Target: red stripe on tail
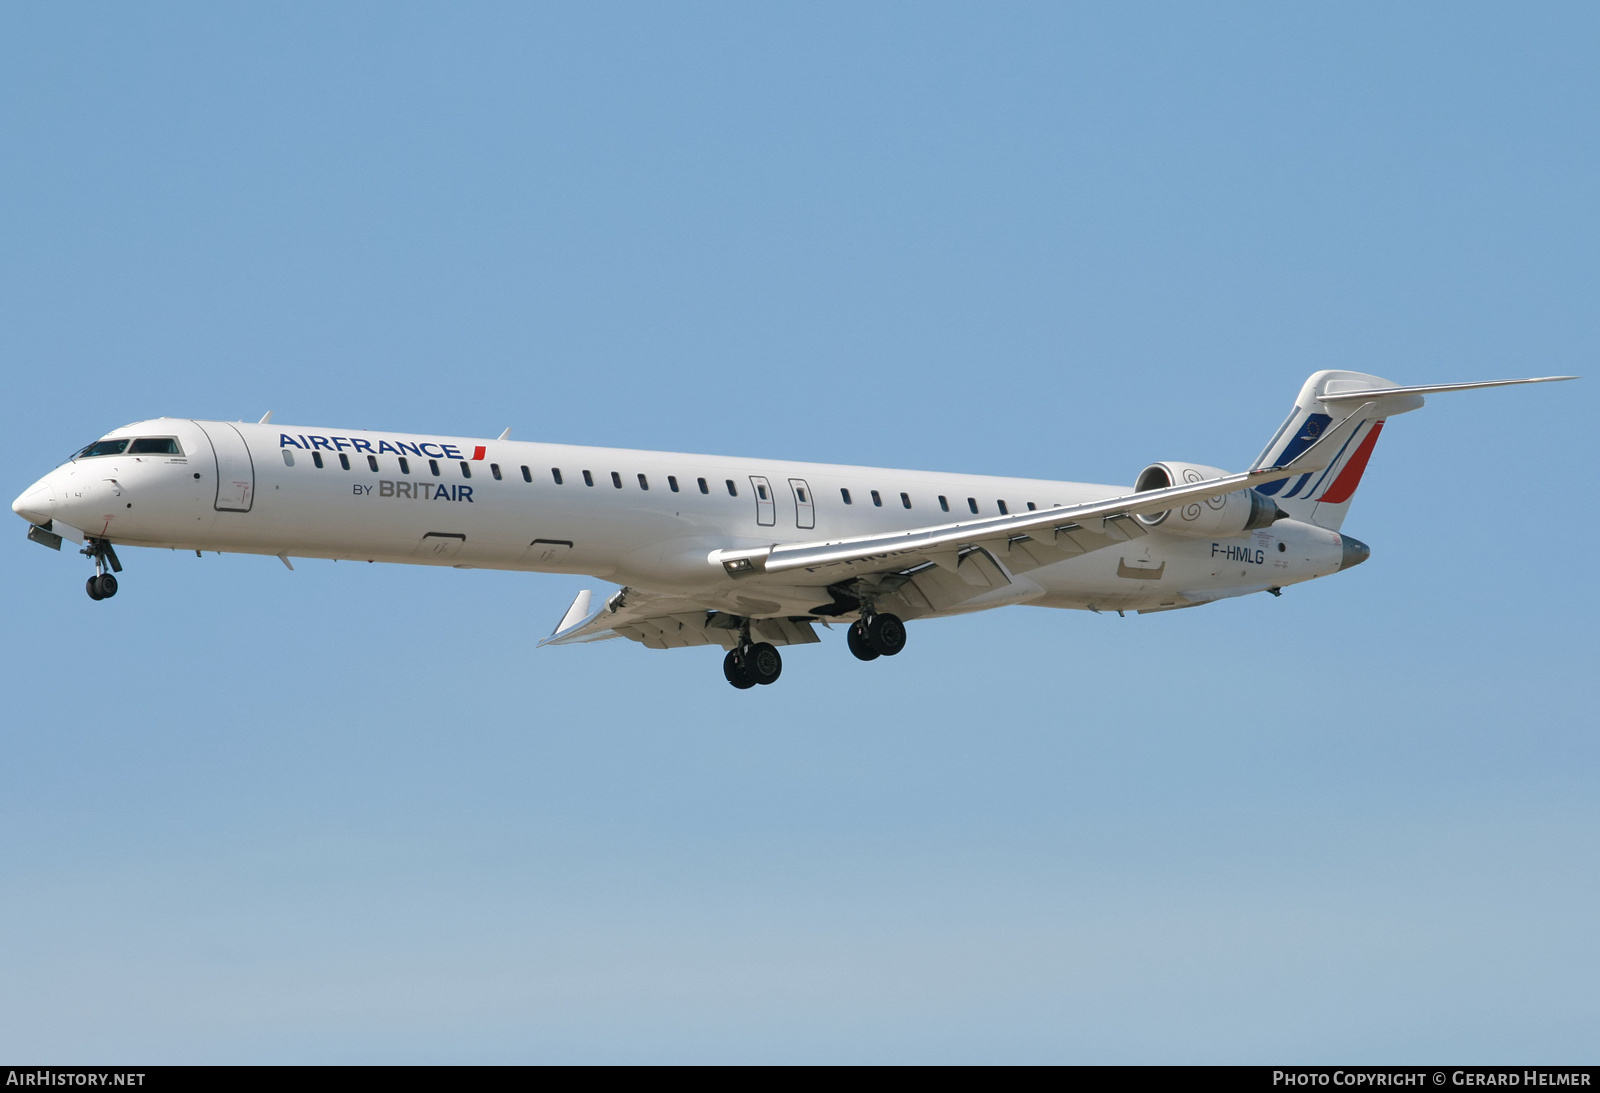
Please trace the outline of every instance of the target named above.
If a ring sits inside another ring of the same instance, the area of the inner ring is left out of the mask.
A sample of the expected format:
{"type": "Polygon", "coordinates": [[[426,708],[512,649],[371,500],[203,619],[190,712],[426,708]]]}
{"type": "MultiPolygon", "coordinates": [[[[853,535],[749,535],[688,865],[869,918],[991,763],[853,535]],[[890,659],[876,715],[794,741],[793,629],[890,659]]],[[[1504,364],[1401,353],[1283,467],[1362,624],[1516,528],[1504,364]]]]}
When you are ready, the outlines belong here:
{"type": "Polygon", "coordinates": [[[1379,435],[1385,422],[1379,419],[1373,426],[1337,478],[1318,500],[1324,503],[1341,504],[1350,499],[1360,482],[1379,435]]]}

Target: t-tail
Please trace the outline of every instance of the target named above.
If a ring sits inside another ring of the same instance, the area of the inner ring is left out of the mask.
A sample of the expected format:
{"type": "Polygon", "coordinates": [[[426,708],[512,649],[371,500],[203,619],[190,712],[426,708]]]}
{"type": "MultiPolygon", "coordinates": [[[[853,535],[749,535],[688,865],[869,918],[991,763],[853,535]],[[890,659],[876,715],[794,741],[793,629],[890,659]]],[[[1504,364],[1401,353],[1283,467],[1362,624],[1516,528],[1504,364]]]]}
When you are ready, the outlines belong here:
{"type": "Polygon", "coordinates": [[[1337,447],[1331,461],[1321,469],[1256,487],[1292,518],[1333,530],[1340,529],[1387,418],[1423,407],[1425,394],[1478,388],[1568,380],[1579,377],[1559,376],[1405,387],[1373,375],[1341,370],[1325,370],[1310,375],[1298,395],[1293,409],[1251,468],[1284,467],[1324,437],[1337,447]]]}

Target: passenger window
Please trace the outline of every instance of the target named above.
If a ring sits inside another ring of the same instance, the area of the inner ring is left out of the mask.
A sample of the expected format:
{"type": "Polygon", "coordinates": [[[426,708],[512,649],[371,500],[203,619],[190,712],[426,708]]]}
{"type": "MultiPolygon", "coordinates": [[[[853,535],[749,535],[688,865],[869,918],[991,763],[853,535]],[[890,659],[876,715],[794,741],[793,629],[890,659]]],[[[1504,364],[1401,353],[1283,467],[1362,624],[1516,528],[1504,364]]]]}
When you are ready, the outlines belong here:
{"type": "MultiPolygon", "coordinates": [[[[562,474],[559,468],[551,468],[552,476],[555,484],[559,485],[563,484],[562,474]]],[[[531,483],[532,479],[528,466],[523,466],[522,469],[524,480],[531,483]]]]}
{"type": "Polygon", "coordinates": [[[462,474],[464,478],[471,478],[471,471],[470,464],[466,461],[460,461],[460,466],[462,474]]]}
{"type": "Polygon", "coordinates": [[[903,492],[900,495],[901,500],[904,508],[911,509],[912,505],[911,501],[907,493],[903,492]]]}
{"type": "Polygon", "coordinates": [[[284,462],[287,467],[293,467],[295,463],[293,452],[286,448],[281,450],[281,454],[284,462]]]}
{"type": "Polygon", "coordinates": [[[398,457],[399,468],[402,474],[406,475],[410,475],[409,462],[405,456],[398,457]]]}
{"type": "Polygon", "coordinates": [[[1001,515],[1008,515],[1009,513],[1007,503],[1003,500],[997,500],[997,506],[1001,515]]]}
{"type": "Polygon", "coordinates": [[[731,480],[725,480],[725,485],[730,496],[737,497],[737,488],[734,481],[730,479],[731,480]]]}
{"type": "Polygon", "coordinates": [[[938,500],[942,511],[947,512],[951,511],[950,510],[948,501],[945,495],[939,495],[938,500]]]}
{"type": "Polygon", "coordinates": [[[491,465],[491,472],[494,479],[498,481],[503,480],[500,466],[496,463],[491,465]]]}
{"type": "Polygon", "coordinates": [[[620,489],[622,488],[621,478],[619,472],[612,471],[611,474],[611,479],[615,488],[620,489]]]}
{"type": "Polygon", "coordinates": [[[648,491],[649,487],[646,475],[642,473],[637,475],[638,482],[641,490],[648,491]]]}
{"type": "Polygon", "coordinates": [[[431,472],[433,476],[437,477],[441,475],[440,467],[437,460],[433,459],[429,459],[428,464],[431,472]]]}
{"type": "Polygon", "coordinates": [[[348,455],[341,452],[338,456],[341,468],[348,471],[351,467],[348,455]]]}
{"type": "Polygon", "coordinates": [[[670,491],[675,493],[680,491],[678,481],[675,476],[669,475],[667,479],[670,491]]]}
{"type": "Polygon", "coordinates": [[[841,496],[844,504],[849,505],[853,504],[850,492],[848,488],[840,488],[841,496]]]}
{"type": "Polygon", "coordinates": [[[882,500],[879,491],[873,490],[869,492],[875,507],[882,507],[882,500]]]}
{"type": "Polygon", "coordinates": [[[128,450],[129,454],[152,454],[181,455],[182,453],[175,439],[171,438],[141,438],[133,440],[128,450]]]}
{"type": "Polygon", "coordinates": [[[1029,501],[1026,506],[1028,511],[1036,511],[1037,507],[1035,503],[1029,501]]]}
{"type": "Polygon", "coordinates": [[[699,491],[704,495],[709,494],[709,490],[707,480],[701,476],[697,481],[699,491]]]}
{"type": "Polygon", "coordinates": [[[324,465],[321,451],[314,450],[312,454],[314,466],[318,469],[323,469],[324,465]]]}
{"type": "Polygon", "coordinates": [[[809,503],[806,489],[797,487],[795,492],[800,503],[804,504],[809,503]]]}
{"type": "Polygon", "coordinates": [[[97,442],[88,446],[77,454],[74,458],[80,458],[122,454],[127,448],[129,441],[125,439],[107,440],[97,442]]]}
{"type": "Polygon", "coordinates": [[[593,476],[589,470],[582,470],[582,475],[585,485],[593,488],[594,484],[593,476]]]}
{"type": "Polygon", "coordinates": [[[977,502],[974,497],[969,497],[968,502],[969,508],[972,514],[979,514],[979,507],[977,502]]]}
{"type": "Polygon", "coordinates": [[[378,472],[380,468],[375,455],[368,454],[367,459],[370,471],[378,472]]]}
{"type": "Polygon", "coordinates": [[[768,499],[768,493],[766,485],[757,484],[757,490],[758,498],[763,501],[768,499]]]}

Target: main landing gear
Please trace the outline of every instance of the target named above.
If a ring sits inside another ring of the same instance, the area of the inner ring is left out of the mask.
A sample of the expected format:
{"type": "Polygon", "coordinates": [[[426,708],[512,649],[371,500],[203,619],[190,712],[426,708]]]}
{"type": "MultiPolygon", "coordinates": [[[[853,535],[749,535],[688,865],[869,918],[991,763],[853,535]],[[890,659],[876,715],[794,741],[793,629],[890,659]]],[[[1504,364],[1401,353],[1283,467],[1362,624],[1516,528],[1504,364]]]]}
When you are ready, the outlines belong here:
{"type": "MultiPolygon", "coordinates": [[[[766,642],[752,642],[749,620],[742,620],[737,646],[726,654],[723,665],[725,678],[735,689],[746,690],[758,685],[769,685],[777,681],[782,671],[782,659],[777,648],[766,642]]],[[[904,649],[907,638],[904,622],[897,616],[889,613],[876,613],[867,608],[859,620],[848,626],[847,639],[850,650],[859,660],[870,661],[883,656],[894,656],[904,649]]]]}
{"type": "Polygon", "coordinates": [[[882,656],[894,656],[904,649],[907,638],[904,622],[896,615],[889,613],[868,613],[849,627],[847,640],[851,653],[862,661],[870,661],[882,656]]]}
{"type": "Polygon", "coordinates": [[[115,596],[119,584],[113,573],[121,572],[122,567],[110,542],[103,539],[88,539],[80,553],[93,558],[96,573],[86,581],[86,591],[91,599],[98,601],[115,596]]]}
{"type": "Polygon", "coordinates": [[[742,641],[740,647],[728,652],[724,661],[724,673],[729,683],[737,689],[748,689],[758,684],[769,685],[777,681],[782,671],[782,659],[776,647],[766,642],[751,644],[742,641]]]}

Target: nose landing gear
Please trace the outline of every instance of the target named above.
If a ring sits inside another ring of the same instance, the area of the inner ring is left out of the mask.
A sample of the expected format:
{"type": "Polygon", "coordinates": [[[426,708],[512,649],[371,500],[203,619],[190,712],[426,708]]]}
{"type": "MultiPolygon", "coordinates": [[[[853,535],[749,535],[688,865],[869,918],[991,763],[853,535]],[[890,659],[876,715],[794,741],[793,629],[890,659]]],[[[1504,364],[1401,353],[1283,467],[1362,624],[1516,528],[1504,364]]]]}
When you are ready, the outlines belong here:
{"type": "Polygon", "coordinates": [[[104,539],[87,539],[84,547],[79,553],[93,558],[96,573],[86,581],[86,591],[90,598],[97,601],[115,596],[119,584],[114,574],[122,571],[122,567],[110,542],[104,539]]]}

